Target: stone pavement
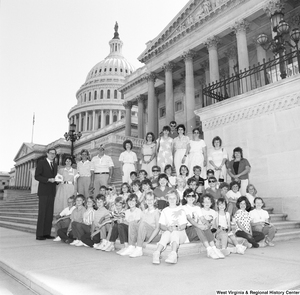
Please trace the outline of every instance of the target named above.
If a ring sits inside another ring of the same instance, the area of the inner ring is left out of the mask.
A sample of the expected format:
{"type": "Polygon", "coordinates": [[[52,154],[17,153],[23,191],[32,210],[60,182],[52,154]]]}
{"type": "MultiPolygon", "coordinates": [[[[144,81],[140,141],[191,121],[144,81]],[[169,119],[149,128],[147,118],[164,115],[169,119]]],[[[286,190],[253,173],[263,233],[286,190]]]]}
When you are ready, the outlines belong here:
{"type": "Polygon", "coordinates": [[[273,248],[269,247],[258,249],[248,249],[244,255],[233,254],[221,260],[213,260],[208,258],[203,254],[180,257],[177,265],[169,265],[162,261],[161,265],[152,265],[150,257],[131,258],[83,247],[74,247],[60,242],[46,241],[35,241],[35,235],[8,229],[0,228],[0,266],[39,294],[70,294],[75,295],[79,294],[90,295],[96,294],[117,295],[180,294],[216,294],[216,290],[276,290],[299,289],[300,283],[300,239],[280,242],[273,248]]]}

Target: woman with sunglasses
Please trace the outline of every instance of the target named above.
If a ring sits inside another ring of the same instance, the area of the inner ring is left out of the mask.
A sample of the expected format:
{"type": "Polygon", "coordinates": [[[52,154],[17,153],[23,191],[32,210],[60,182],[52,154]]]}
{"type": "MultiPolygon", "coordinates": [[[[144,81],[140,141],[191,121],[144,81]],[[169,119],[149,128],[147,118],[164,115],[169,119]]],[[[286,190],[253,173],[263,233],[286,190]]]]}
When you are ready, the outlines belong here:
{"type": "Polygon", "coordinates": [[[193,140],[190,140],[188,144],[186,153],[188,156],[188,167],[191,174],[190,176],[191,178],[193,169],[196,165],[201,167],[201,175],[199,175],[203,178],[206,178],[207,153],[207,148],[206,144],[203,139],[200,138],[200,129],[198,128],[194,128],[193,131],[193,140]]]}
{"type": "Polygon", "coordinates": [[[205,191],[206,194],[208,194],[212,195],[215,201],[215,205],[218,199],[222,197],[221,192],[221,190],[217,188],[217,179],[213,176],[212,176],[208,178],[209,189],[208,187],[205,191]]]}

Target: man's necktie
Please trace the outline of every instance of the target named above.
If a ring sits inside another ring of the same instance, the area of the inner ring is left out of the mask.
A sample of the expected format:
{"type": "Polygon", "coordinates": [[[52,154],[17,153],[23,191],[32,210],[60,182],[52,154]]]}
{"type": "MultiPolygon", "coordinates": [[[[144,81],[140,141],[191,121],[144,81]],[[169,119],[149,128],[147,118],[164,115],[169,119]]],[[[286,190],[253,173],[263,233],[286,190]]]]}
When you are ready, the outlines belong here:
{"type": "Polygon", "coordinates": [[[53,162],[50,162],[50,164],[52,172],[54,171],[54,169],[53,162]]]}

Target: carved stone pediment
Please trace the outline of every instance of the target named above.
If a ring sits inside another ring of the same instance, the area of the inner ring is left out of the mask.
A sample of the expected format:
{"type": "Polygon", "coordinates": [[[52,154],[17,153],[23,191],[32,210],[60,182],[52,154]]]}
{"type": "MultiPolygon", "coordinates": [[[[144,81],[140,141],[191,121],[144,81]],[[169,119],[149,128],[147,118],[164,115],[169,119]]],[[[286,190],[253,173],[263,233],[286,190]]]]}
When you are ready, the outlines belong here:
{"type": "Polygon", "coordinates": [[[16,160],[23,157],[32,152],[33,152],[33,147],[32,149],[33,144],[27,143],[23,143],[18,152],[16,156],[15,155],[15,160],[16,160]]]}
{"type": "Polygon", "coordinates": [[[154,39],[146,43],[147,47],[144,51],[137,59],[144,63],[149,59],[150,59],[157,54],[167,49],[171,45],[175,43],[183,37],[188,34],[192,32],[210,19],[217,16],[221,12],[230,9],[235,6],[247,0],[190,0],[180,12],[176,16],[162,32],[154,39]]]}

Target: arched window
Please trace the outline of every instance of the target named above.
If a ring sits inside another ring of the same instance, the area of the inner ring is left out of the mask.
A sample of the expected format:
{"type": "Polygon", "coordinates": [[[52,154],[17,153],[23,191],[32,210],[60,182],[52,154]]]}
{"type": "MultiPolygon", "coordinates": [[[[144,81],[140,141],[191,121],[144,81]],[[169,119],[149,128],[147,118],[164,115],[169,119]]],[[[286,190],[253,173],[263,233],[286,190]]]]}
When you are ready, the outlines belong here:
{"type": "Polygon", "coordinates": [[[103,99],[104,93],[102,89],[100,92],[100,99],[103,99]]]}
{"type": "Polygon", "coordinates": [[[110,90],[108,88],[107,93],[107,99],[110,99],[110,90]]]}
{"type": "Polygon", "coordinates": [[[109,114],[107,114],[106,117],[106,125],[109,125],[110,117],[109,119],[109,114]]]}
{"type": "Polygon", "coordinates": [[[122,120],[125,116],[124,112],[122,112],[121,114],[121,118],[122,120]]]}
{"type": "Polygon", "coordinates": [[[94,91],[94,100],[98,99],[97,98],[97,91],[94,91]]]}
{"type": "Polygon", "coordinates": [[[116,113],[113,117],[113,122],[116,122],[117,121],[117,117],[116,113]]]}
{"type": "Polygon", "coordinates": [[[118,93],[117,95],[117,90],[114,90],[114,99],[117,99],[118,93]]]}

